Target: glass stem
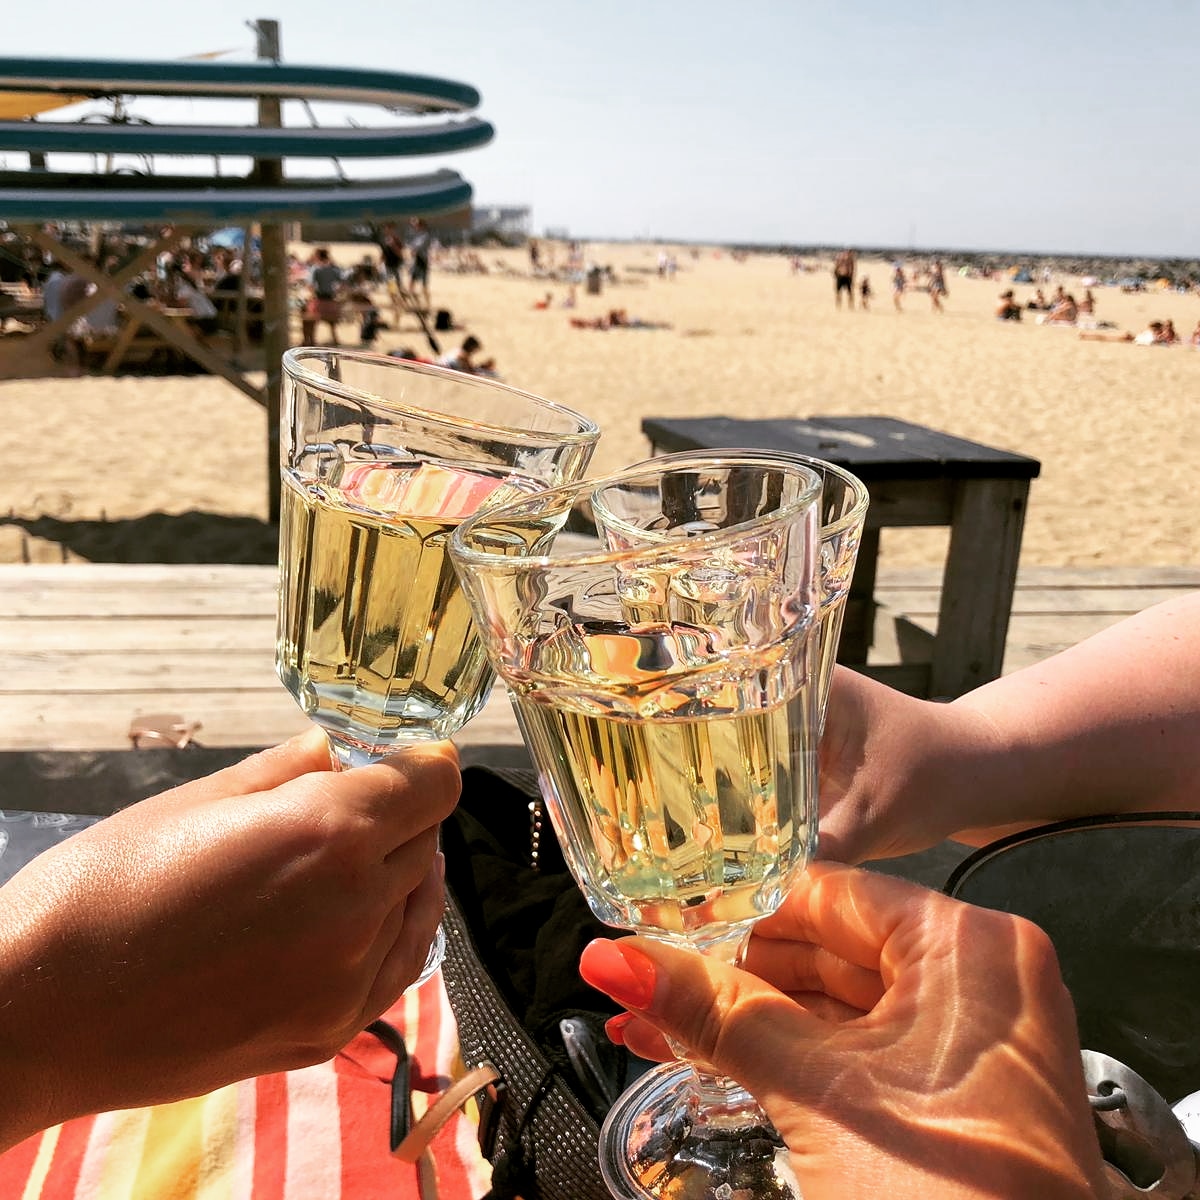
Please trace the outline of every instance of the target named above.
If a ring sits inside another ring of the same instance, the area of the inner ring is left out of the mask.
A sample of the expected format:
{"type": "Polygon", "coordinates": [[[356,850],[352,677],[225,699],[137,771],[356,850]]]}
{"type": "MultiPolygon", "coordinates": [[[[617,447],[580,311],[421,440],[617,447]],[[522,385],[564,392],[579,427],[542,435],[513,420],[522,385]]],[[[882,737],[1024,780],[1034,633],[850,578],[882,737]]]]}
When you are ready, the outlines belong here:
{"type": "MultiPolygon", "coordinates": [[[[667,1039],[677,1058],[691,1066],[693,1075],[689,1083],[688,1111],[692,1126],[692,1135],[702,1137],[709,1131],[719,1135],[721,1130],[741,1130],[760,1125],[769,1127],[770,1122],[754,1097],[733,1079],[715,1072],[709,1065],[692,1059],[686,1049],[672,1040],[667,1039]]],[[[726,928],[711,938],[692,938],[689,943],[696,951],[734,965],[740,962],[750,936],[750,926],[726,928]]]]}

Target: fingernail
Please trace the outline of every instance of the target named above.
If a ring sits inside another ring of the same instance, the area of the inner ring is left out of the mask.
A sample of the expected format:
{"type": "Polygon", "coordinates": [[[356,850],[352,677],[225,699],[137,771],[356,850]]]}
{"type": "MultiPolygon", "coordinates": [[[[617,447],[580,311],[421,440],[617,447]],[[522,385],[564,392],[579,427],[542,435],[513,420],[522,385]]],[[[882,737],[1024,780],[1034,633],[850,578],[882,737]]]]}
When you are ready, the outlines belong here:
{"type": "Polygon", "coordinates": [[[599,938],[586,946],[581,957],[580,970],[585,981],[609,995],[619,1003],[631,1008],[645,1010],[652,1002],[655,989],[655,966],[652,960],[627,942],[599,938]]]}
{"type": "Polygon", "coordinates": [[[610,1018],[604,1025],[605,1033],[612,1042],[619,1046],[624,1045],[624,1031],[634,1018],[632,1013],[623,1013],[610,1018]]]}

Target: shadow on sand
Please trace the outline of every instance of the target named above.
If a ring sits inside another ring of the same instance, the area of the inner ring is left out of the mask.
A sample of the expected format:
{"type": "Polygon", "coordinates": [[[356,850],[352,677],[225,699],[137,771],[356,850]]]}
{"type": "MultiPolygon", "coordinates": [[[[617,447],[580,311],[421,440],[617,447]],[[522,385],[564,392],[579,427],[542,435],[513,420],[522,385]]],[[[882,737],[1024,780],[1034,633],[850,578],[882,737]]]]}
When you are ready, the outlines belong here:
{"type": "Polygon", "coordinates": [[[178,515],[154,513],[134,518],[114,520],[92,520],[51,517],[0,516],[0,528],[17,527],[30,537],[57,544],[66,551],[92,562],[125,563],[234,564],[273,564],[277,561],[278,527],[255,518],[232,516],[192,510],[178,515]]]}

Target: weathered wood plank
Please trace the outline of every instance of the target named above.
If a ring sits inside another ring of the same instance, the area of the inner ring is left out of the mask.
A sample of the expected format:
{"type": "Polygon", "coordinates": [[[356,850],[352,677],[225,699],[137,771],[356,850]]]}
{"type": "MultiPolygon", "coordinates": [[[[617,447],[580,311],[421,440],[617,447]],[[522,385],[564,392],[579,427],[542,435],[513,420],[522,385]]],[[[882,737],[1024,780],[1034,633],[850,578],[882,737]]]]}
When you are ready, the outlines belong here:
{"type": "MultiPolygon", "coordinates": [[[[1196,589],[1183,587],[1143,589],[1123,588],[1019,588],[1014,595],[1012,617],[1023,616],[1080,614],[1131,614],[1168,599],[1183,596],[1196,589]]],[[[936,622],[939,595],[937,589],[919,589],[881,588],[877,593],[880,602],[889,611],[936,622]]]]}
{"type": "Polygon", "coordinates": [[[176,575],[154,576],[139,573],[113,577],[107,571],[88,582],[92,567],[85,564],[53,565],[31,565],[10,570],[0,566],[0,611],[12,617],[89,617],[236,616],[274,611],[277,601],[274,568],[238,567],[215,572],[212,568],[175,567],[176,575]],[[23,581],[19,574],[23,569],[37,574],[23,581]]]}
{"type": "Polygon", "coordinates": [[[265,645],[253,650],[229,650],[214,652],[209,648],[173,654],[150,649],[137,652],[95,650],[62,652],[46,650],[7,653],[0,677],[0,694],[20,695],[47,691],[96,697],[123,691],[265,691],[280,687],[274,671],[272,646],[265,645]]]}
{"type": "MultiPolygon", "coordinates": [[[[305,719],[273,675],[275,568],[267,566],[178,566],[106,564],[0,565],[0,749],[99,749],[124,747],[130,718],[141,712],[170,711],[204,723],[199,740],[214,746],[268,745],[305,728],[305,719]]],[[[1102,569],[1032,567],[1019,571],[1004,660],[1005,673],[1045,658],[1162,599],[1200,589],[1200,568],[1168,567],[1102,569]]],[[[894,618],[905,616],[914,635],[935,627],[942,571],[929,568],[887,569],[882,563],[875,593],[882,602],[869,671],[904,689],[918,691],[928,667],[918,659],[901,665],[894,618]]],[[[506,699],[500,692],[458,739],[462,744],[518,744],[520,739],[506,699]]]]}
{"type": "MultiPolygon", "coordinates": [[[[128,747],[128,727],[133,716],[156,712],[174,712],[202,724],[196,740],[208,746],[253,746],[274,744],[306,729],[308,721],[280,685],[274,691],[252,692],[233,690],[198,694],[188,690],[125,690],[98,697],[46,692],[19,696],[0,694],[0,750],[78,750],[128,747]]],[[[500,744],[515,745],[521,741],[506,693],[497,688],[485,709],[454,739],[460,745],[500,744]]]]}
{"type": "Polygon", "coordinates": [[[90,616],[81,618],[41,617],[15,618],[0,614],[0,653],[6,662],[9,653],[42,650],[58,652],[114,651],[169,654],[196,652],[219,653],[232,650],[253,650],[274,646],[275,618],[272,612],[259,615],[217,618],[189,617],[152,617],[121,619],[90,616]]]}
{"type": "MultiPolygon", "coordinates": [[[[1027,587],[1063,588],[1076,586],[1130,588],[1173,586],[1195,589],[1200,587],[1200,566],[1172,565],[1087,567],[1026,565],[1018,568],[1016,585],[1018,590],[1027,587]]],[[[879,565],[879,587],[940,587],[943,568],[918,566],[888,566],[885,561],[879,565]]]]}

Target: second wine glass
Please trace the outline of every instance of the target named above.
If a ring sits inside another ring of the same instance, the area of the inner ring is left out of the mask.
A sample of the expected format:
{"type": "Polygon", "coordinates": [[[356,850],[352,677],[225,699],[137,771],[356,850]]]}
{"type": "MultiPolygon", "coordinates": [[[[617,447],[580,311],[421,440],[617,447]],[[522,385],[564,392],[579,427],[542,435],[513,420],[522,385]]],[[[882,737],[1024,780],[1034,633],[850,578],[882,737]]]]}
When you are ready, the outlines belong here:
{"type": "MultiPolygon", "coordinates": [[[[776,908],[815,847],[819,648],[819,478],[801,463],[730,454],[681,456],[505,504],[462,523],[451,539],[451,551],[495,667],[508,687],[565,858],[597,918],[612,925],[734,961],[757,920],[776,908]],[[659,537],[630,548],[556,553],[553,542],[572,510],[600,490],[620,492],[627,509],[659,524],[659,537]],[[692,537],[686,528],[699,512],[709,527],[692,537]]],[[[629,1200],[674,1196],[793,1196],[787,1152],[756,1101],[738,1085],[700,1066],[674,1064],[652,1070],[618,1101],[601,1134],[601,1167],[613,1195],[629,1200]]]]}

